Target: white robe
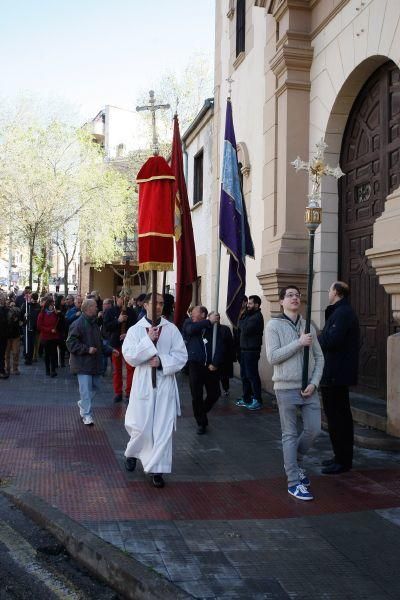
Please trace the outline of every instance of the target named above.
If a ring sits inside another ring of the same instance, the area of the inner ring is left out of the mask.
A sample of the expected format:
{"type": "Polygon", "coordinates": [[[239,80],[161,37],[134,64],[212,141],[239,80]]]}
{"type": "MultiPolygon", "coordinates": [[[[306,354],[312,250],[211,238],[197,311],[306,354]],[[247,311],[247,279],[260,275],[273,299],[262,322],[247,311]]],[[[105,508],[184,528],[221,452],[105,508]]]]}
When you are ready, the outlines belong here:
{"type": "Polygon", "coordinates": [[[130,438],[124,456],[138,458],[142,463],[144,471],[150,473],[170,473],[172,461],[172,435],[177,415],[181,415],[178,389],[175,376],[185,365],[188,357],[186,347],[181,334],[176,326],[165,319],[161,319],[161,332],[156,347],[146,332],[150,325],[146,318],[142,319],[129,329],[122,345],[122,352],[126,362],[135,367],[129,403],[125,417],[125,426],[130,438]],[[146,364],[155,354],[161,359],[162,370],[157,369],[157,387],[153,390],[152,383],[151,367],[146,364]]]}

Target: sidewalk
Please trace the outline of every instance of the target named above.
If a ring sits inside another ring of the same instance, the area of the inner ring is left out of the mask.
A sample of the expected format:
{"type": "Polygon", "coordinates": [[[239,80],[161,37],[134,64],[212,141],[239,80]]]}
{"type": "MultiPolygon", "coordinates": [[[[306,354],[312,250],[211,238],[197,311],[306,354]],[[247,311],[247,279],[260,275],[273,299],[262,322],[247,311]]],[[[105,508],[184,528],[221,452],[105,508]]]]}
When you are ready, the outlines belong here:
{"type": "Polygon", "coordinates": [[[276,411],[269,407],[255,413],[236,408],[232,401],[241,394],[238,382],[232,382],[231,399],[221,399],[210,415],[209,432],[204,436],[196,435],[187,380],[179,377],[183,412],[174,441],[174,471],[163,490],[154,489],[139,467],[135,473],[127,473],[122,462],[127,437],[123,423],[125,405],[113,405],[110,376],[104,378],[104,389],[97,397],[94,411],[95,427],[86,427],[81,423],[76,403],[78,396],[76,379],[61,368],[57,379],[45,378],[43,364],[22,368],[22,374],[0,382],[0,475],[22,491],[31,491],[110,543],[133,555],[137,560],[156,571],[196,598],[342,600],[399,598],[398,554],[400,529],[400,454],[356,448],[354,470],[338,477],[320,476],[320,461],[330,455],[329,439],[325,433],[321,435],[306,464],[316,501],[304,504],[288,496],[282,466],[279,419],[276,411]]]}

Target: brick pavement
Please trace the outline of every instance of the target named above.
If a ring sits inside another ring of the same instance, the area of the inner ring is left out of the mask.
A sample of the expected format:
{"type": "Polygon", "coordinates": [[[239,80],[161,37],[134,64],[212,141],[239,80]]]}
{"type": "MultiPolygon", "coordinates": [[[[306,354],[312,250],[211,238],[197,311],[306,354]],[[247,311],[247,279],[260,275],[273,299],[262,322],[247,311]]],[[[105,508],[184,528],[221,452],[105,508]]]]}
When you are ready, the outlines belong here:
{"type": "MultiPolygon", "coordinates": [[[[345,598],[357,599],[400,598],[396,561],[400,520],[400,467],[398,454],[356,449],[354,470],[339,477],[322,477],[319,472],[320,459],[329,456],[329,444],[326,434],[321,435],[307,462],[316,501],[302,504],[288,496],[282,471],[279,420],[276,412],[270,406],[257,413],[237,409],[230,399],[221,399],[211,414],[209,433],[205,436],[196,436],[186,379],[180,378],[183,412],[174,441],[174,471],[163,490],[154,490],[139,467],[133,475],[123,469],[123,453],[127,437],[123,425],[125,406],[113,405],[110,378],[106,377],[94,411],[96,424],[92,429],[82,426],[76,405],[77,389],[75,378],[60,369],[58,379],[45,378],[41,364],[24,368],[21,376],[0,382],[0,473],[22,489],[29,490],[53,504],[106,540],[121,548],[198,598],[291,598],[310,600],[345,598]]],[[[236,398],[241,389],[233,381],[232,398],[236,398]]]]}

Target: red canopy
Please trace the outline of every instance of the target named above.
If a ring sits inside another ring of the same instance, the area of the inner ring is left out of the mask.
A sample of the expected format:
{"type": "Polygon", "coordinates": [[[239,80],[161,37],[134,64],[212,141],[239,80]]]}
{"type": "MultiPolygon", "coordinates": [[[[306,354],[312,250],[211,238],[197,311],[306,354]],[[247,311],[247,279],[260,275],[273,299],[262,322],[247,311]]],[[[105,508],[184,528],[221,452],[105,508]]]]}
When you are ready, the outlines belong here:
{"type": "Polygon", "coordinates": [[[139,250],[139,270],[143,271],[154,270],[161,271],[172,270],[174,253],[173,243],[174,237],[174,207],[173,184],[175,177],[170,167],[162,156],[152,156],[147,160],[138,173],[136,181],[139,185],[139,211],[138,228],[139,250]]]}

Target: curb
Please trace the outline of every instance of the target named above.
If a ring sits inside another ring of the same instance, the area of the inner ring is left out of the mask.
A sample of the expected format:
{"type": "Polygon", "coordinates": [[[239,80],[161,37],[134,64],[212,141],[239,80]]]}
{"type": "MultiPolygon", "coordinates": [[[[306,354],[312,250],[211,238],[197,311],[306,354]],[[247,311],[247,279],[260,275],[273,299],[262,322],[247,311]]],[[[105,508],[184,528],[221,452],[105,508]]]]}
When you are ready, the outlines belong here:
{"type": "Polygon", "coordinates": [[[106,583],[123,597],[129,600],[187,600],[193,597],[128,555],[103,540],[64,514],[57,508],[48,504],[40,498],[28,492],[21,491],[11,485],[1,487],[0,491],[28,516],[51,533],[64,546],[71,556],[83,565],[93,574],[106,583]]]}

